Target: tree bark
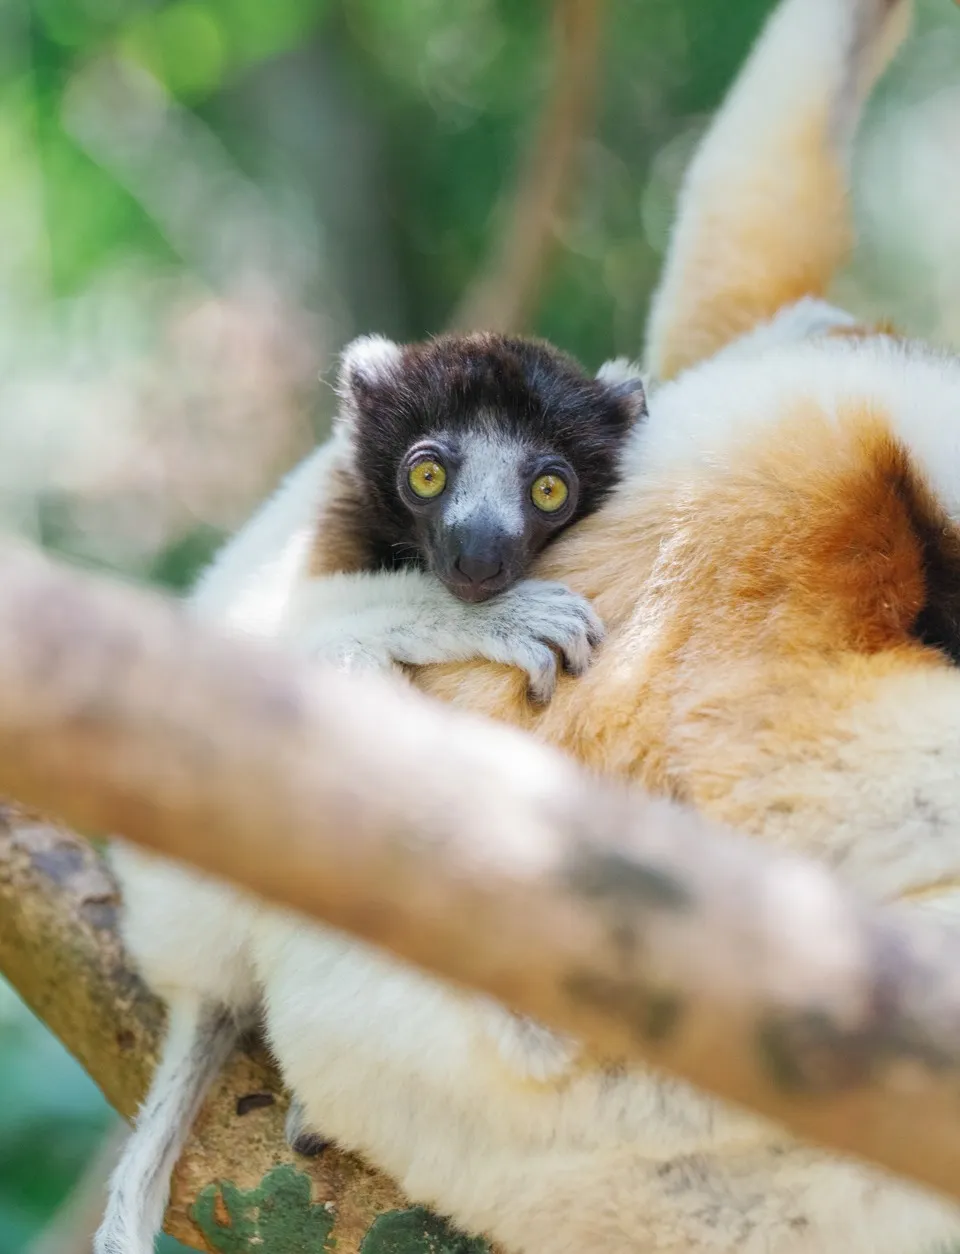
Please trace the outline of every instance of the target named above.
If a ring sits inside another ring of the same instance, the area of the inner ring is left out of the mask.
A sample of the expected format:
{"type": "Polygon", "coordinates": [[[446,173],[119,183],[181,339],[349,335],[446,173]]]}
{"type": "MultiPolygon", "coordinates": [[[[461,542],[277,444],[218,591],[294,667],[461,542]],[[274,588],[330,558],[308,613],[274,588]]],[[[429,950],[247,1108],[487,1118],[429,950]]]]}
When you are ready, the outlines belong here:
{"type": "MultiPolygon", "coordinates": [[[[929,922],[867,907],[848,894],[819,865],[777,856],[674,807],[595,780],[527,737],[435,705],[395,682],[325,673],[211,629],[171,604],[8,547],[0,557],[0,789],[76,825],[116,832],[330,922],[582,1039],[599,1053],[654,1064],[775,1119],[799,1134],[960,1197],[960,935],[929,922]]],[[[109,989],[117,986],[150,1025],[157,1014],[115,961],[71,992],[46,928],[7,917],[13,981],[25,950],[49,969],[37,1009],[104,1081],[109,1098],[126,1111],[143,1083],[142,1060],[122,1079],[125,1040],[109,1029],[109,989]],[[70,1001],[87,1007],[85,1023],[74,1021],[70,1001]]],[[[149,1026],[132,1029],[134,1054],[153,1045],[149,1026]]],[[[64,946],[91,944],[70,930],[58,933],[64,946]]]]}
{"type": "MultiPolygon", "coordinates": [[[[0,968],[27,1003],[87,1069],[113,1107],[128,1119],[135,1114],[156,1060],[164,1018],[162,1008],[125,961],[117,929],[118,892],[110,874],[92,847],[69,832],[10,805],[0,810],[0,968]]],[[[274,1181],[273,1193],[289,1197],[291,1233],[310,1214],[309,1203],[320,1207],[341,1254],[355,1254],[376,1217],[404,1211],[407,1205],[396,1187],[352,1157],[328,1148],[319,1160],[294,1159],[283,1140],[283,1118],[286,1102],[278,1076],[257,1042],[247,1041],[235,1054],[206,1103],[174,1175],[172,1200],[165,1224],[168,1233],[199,1250],[254,1250],[259,1232],[255,1221],[245,1241],[238,1221],[249,1205],[238,1194],[256,1195],[280,1165],[288,1165],[274,1181]],[[216,1221],[231,1230],[229,1247],[216,1221]],[[211,1205],[196,1207],[201,1195],[210,1197],[211,1205]]],[[[278,1242],[270,1254],[302,1254],[292,1237],[288,1247],[278,1242]]]]}

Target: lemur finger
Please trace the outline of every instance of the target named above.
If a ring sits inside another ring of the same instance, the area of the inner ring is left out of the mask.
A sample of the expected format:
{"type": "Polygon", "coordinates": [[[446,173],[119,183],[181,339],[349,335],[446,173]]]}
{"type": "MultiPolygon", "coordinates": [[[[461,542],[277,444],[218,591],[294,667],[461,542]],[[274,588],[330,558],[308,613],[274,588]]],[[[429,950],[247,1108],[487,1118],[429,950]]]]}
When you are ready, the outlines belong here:
{"type": "Polygon", "coordinates": [[[606,633],[604,624],[591,605],[584,601],[586,625],[587,639],[592,649],[598,648],[603,641],[606,633]]]}
{"type": "Polygon", "coordinates": [[[579,606],[565,607],[565,613],[552,615],[544,625],[541,638],[544,642],[559,653],[563,668],[569,674],[580,675],[589,667],[592,657],[592,647],[590,643],[586,617],[579,606]]]}
{"type": "Polygon", "coordinates": [[[552,649],[546,645],[530,644],[523,652],[523,656],[517,658],[517,662],[527,673],[529,681],[528,688],[529,697],[535,704],[548,704],[554,695],[557,682],[557,659],[552,649]]]}
{"type": "Polygon", "coordinates": [[[542,636],[546,643],[560,650],[565,671],[573,675],[582,675],[591,664],[593,653],[603,639],[604,633],[603,625],[588,603],[577,598],[573,600],[568,593],[568,604],[564,607],[565,613],[551,615],[542,636]]]}
{"type": "Polygon", "coordinates": [[[573,676],[582,675],[589,667],[592,660],[593,647],[590,642],[586,631],[579,628],[574,631],[564,640],[558,644],[561,654],[564,671],[573,676]]]}

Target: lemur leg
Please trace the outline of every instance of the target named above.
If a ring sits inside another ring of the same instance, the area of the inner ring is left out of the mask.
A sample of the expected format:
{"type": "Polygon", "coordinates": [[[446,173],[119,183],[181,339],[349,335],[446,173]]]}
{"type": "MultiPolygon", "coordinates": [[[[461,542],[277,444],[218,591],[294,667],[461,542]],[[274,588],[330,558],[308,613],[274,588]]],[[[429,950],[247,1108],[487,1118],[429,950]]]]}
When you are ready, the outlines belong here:
{"type": "Polygon", "coordinates": [[[305,1157],[318,1157],[333,1143],[309,1128],[304,1105],[295,1094],[291,1100],[285,1122],[285,1139],[292,1151],[305,1157]]]}
{"type": "Polygon", "coordinates": [[[105,1216],[95,1236],[93,1246],[94,1254],[153,1254],[155,1234],[160,1230],[168,1201],[170,1177],[209,1086],[226,1061],[241,1031],[235,1014],[196,996],[179,996],[168,1002],[168,1028],[161,1058],[132,1134],[111,1177],[105,1216]]]}
{"type": "Polygon", "coordinates": [[[909,29],[912,0],[786,0],[775,8],[744,67],[717,113],[685,176],[661,282],[653,297],[647,332],[647,368],[658,380],[672,378],[802,298],[823,296],[854,241],[848,190],[849,150],[864,99],[909,29]]]}

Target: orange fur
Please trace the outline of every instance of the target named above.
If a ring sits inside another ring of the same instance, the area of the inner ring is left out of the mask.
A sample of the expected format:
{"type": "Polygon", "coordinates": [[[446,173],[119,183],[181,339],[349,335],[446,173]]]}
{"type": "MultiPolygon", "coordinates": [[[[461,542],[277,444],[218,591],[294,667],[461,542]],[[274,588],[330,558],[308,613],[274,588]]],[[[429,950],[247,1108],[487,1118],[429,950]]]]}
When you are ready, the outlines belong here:
{"type": "Polygon", "coordinates": [[[365,568],[366,556],[357,534],[356,521],[358,510],[362,508],[362,501],[359,497],[360,490],[353,475],[343,466],[337,466],[333,469],[318,520],[309,556],[309,574],[313,577],[321,577],[325,575],[357,573],[365,568]]]}

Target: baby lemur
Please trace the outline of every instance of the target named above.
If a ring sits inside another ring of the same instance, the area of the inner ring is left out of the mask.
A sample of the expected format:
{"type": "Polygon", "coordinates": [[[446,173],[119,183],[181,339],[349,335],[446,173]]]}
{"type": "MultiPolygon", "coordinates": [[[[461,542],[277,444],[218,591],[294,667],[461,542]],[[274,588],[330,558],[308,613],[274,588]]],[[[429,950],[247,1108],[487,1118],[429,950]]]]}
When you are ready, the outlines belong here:
{"type": "Polygon", "coordinates": [[[449,335],[403,348],[375,335],[355,340],[344,355],[340,387],[343,404],[341,419],[350,428],[352,444],[349,487],[330,503],[322,539],[329,546],[336,516],[341,524],[340,542],[351,548],[357,568],[388,569],[412,563],[431,569],[455,596],[469,602],[480,602],[510,586],[524,574],[534,555],[566,526],[595,509],[614,486],[623,438],[644,406],[642,383],[622,362],[607,363],[596,379],[586,376],[576,363],[545,342],[487,334],[449,335]]]}
{"type": "Polygon", "coordinates": [[[528,671],[533,699],[548,700],[556,678],[555,647],[572,673],[583,671],[602,630],[586,603],[559,585],[522,580],[536,554],[573,522],[596,509],[615,484],[623,439],[646,407],[641,381],[629,363],[608,362],[595,380],[552,346],[535,340],[476,333],[402,347],[375,335],[355,340],[344,353],[339,386],[341,405],[337,434],[343,452],[330,476],[311,563],[312,575],[351,572],[405,572],[394,580],[310,579],[299,585],[281,634],[297,639],[299,648],[330,657],[327,635],[337,635],[333,656],[342,664],[424,663],[481,656],[519,665],[528,671]],[[345,630],[350,615],[362,615],[353,632],[345,630]]]}
{"type": "MultiPolygon", "coordinates": [[[[564,529],[596,508],[614,486],[627,435],[646,411],[639,374],[625,362],[609,362],[591,379],[572,360],[543,342],[486,334],[444,337],[404,348],[375,335],[355,340],[344,353],[339,382],[340,412],[332,439],[307,459],[204,573],[191,599],[194,610],[244,632],[274,637],[293,650],[345,666],[383,667],[481,657],[518,666],[528,674],[533,699],[549,700],[556,682],[557,652],[570,672],[583,671],[603,633],[587,601],[560,585],[524,578],[534,556],[564,529]]],[[[136,1126],[112,1178],[106,1214],[95,1241],[96,1254],[149,1254],[166,1205],[169,1176],[207,1086],[227,1056],[241,1026],[261,1015],[287,1080],[286,1058],[277,1048],[271,1015],[297,1013],[279,988],[298,983],[313,1006],[340,997],[339,969],[373,990],[384,980],[421,982],[419,974],[338,932],[263,906],[232,888],[116,840],[110,854],[124,893],[124,940],[146,979],[168,1004],[168,1031],[162,1056],[136,1126]]],[[[498,1049],[522,1054],[533,1026],[477,1000],[498,1049]]],[[[377,1013],[360,1001],[350,1038],[374,1039],[377,1013]]],[[[288,1131],[301,1149],[324,1129],[305,1127],[296,1097],[288,1131]]],[[[367,1110],[357,1103],[357,1120],[376,1119],[380,1096],[367,1110]]],[[[330,1036],[318,1053],[342,1047],[330,1036]]],[[[334,1015],[352,1016],[349,1003],[334,1015]]]]}

